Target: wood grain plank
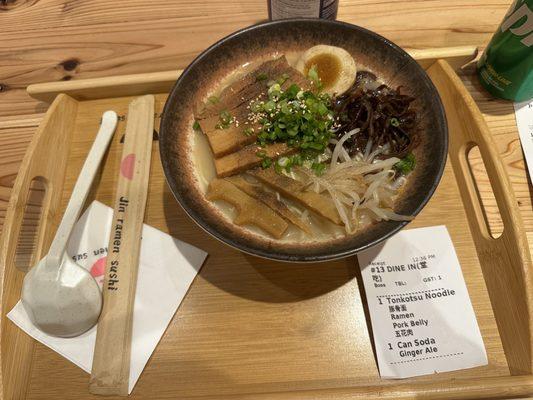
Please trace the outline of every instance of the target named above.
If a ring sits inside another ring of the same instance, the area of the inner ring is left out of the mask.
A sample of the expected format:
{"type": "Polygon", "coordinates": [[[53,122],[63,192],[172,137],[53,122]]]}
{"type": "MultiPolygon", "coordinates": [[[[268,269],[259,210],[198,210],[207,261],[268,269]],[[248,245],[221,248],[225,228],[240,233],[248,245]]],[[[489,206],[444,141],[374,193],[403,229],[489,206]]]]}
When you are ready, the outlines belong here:
{"type": "MultiPolygon", "coordinates": [[[[15,7],[3,13],[7,22],[12,22],[2,31],[7,32],[21,32],[35,30],[41,27],[57,26],[62,27],[114,24],[118,22],[137,21],[157,22],[170,19],[185,19],[202,16],[262,15],[266,20],[267,12],[267,3],[261,0],[241,0],[233,2],[225,2],[221,0],[212,0],[208,2],[195,2],[156,0],[148,3],[142,0],[121,0],[110,2],[105,0],[77,1],[54,0],[42,1],[18,1],[18,3],[34,3],[26,7],[15,7]],[[40,16],[39,20],[34,19],[36,15],[40,16]]],[[[359,16],[363,19],[383,19],[382,26],[393,27],[398,23],[398,11],[418,17],[421,11],[452,14],[458,22],[470,18],[458,14],[467,7],[473,13],[483,13],[495,8],[508,7],[511,2],[504,0],[489,0],[482,3],[469,0],[465,1],[454,0],[450,1],[400,0],[345,0],[341,5],[338,16],[340,20],[347,20],[359,16]]],[[[422,24],[412,18],[408,27],[413,26],[418,29],[428,25],[428,21],[422,24]]],[[[448,28],[447,21],[435,22],[448,28]]],[[[490,20],[484,22],[490,25],[490,20]]]]}
{"type": "Polygon", "coordinates": [[[2,126],[3,122],[0,119],[0,232],[2,231],[4,219],[12,188],[23,159],[25,153],[31,141],[33,134],[37,128],[36,121],[30,121],[28,126],[16,126],[18,122],[15,120],[12,121],[15,126],[11,127],[7,126],[10,122],[6,121],[4,126],[2,126]]]}
{"type": "MultiPolygon", "coordinates": [[[[44,111],[43,104],[29,99],[22,90],[29,84],[49,81],[159,71],[183,68],[202,50],[235,30],[266,19],[266,2],[262,0],[251,0],[228,4],[222,0],[206,2],[168,1],[145,2],[121,0],[110,2],[104,0],[90,1],[49,0],[45,1],[30,1],[31,5],[16,7],[0,13],[0,26],[9,28],[3,31],[0,47],[0,116],[44,111]]],[[[417,48],[440,47],[468,44],[485,45],[509,6],[511,0],[493,0],[486,2],[471,0],[448,0],[418,1],[396,0],[388,1],[344,0],[339,11],[339,20],[351,22],[376,31],[403,46],[417,48]],[[430,11],[433,18],[426,18],[430,11]]]]}
{"type": "Polygon", "coordinates": [[[38,114],[32,114],[8,116],[0,117],[0,129],[5,128],[32,127],[37,127],[42,120],[44,116],[43,112],[38,114]]]}
{"type": "Polygon", "coordinates": [[[76,26],[114,24],[118,22],[133,21],[147,21],[153,23],[163,20],[174,19],[184,19],[201,16],[216,15],[227,15],[260,13],[263,15],[267,15],[267,5],[265,1],[251,0],[241,0],[233,2],[214,0],[207,2],[194,2],[159,0],[147,2],[143,0],[122,0],[111,2],[105,0],[75,1],[54,0],[50,1],[38,1],[28,7],[11,8],[5,15],[6,22],[13,22],[4,28],[4,32],[18,32],[38,29],[40,27],[58,26],[62,28],[76,26]],[[39,21],[34,20],[36,13],[40,15],[39,21]]]}
{"type": "MultiPolygon", "coordinates": [[[[155,352],[133,394],[134,398],[153,399],[153,382],[160,382],[158,398],[180,398],[217,392],[216,398],[240,392],[268,392],[308,388],[312,380],[314,389],[343,385],[356,387],[355,393],[378,381],[365,319],[356,268],[352,259],[316,266],[295,266],[289,273],[283,266],[252,258],[227,248],[204,234],[177,206],[161,176],[150,181],[147,220],[156,227],[208,250],[211,256],[155,352]],[[271,337],[259,339],[261,332],[270,329],[277,333],[271,337]],[[350,327],[345,331],[335,331],[335,325],[350,327]],[[296,357],[297,351],[306,351],[306,358],[296,357]],[[221,335],[214,339],[210,333],[215,330],[221,335]],[[207,355],[218,350],[220,357],[207,355]],[[346,371],[339,376],[334,370],[346,371]]],[[[0,161],[0,201],[6,199],[21,158],[18,144],[29,140],[40,113],[46,111],[47,105],[31,99],[24,93],[27,84],[64,79],[77,79],[182,68],[200,51],[231,31],[266,18],[265,0],[242,0],[230,3],[220,0],[189,2],[182,0],[127,1],[87,0],[30,0],[13,2],[5,12],[0,4],[0,23],[3,39],[0,43],[0,152],[6,149],[0,161]]],[[[394,0],[342,0],[338,18],[375,30],[401,45],[416,48],[468,44],[485,45],[509,6],[511,0],[447,0],[418,1],[394,0]]],[[[463,238],[468,229],[462,208],[457,205],[457,188],[447,192],[439,189],[429,205],[439,202],[448,213],[436,219],[422,216],[413,226],[449,221],[448,212],[453,216],[452,240],[461,250],[459,256],[469,291],[479,290],[481,295],[472,298],[489,358],[489,367],[409,380],[404,385],[427,384],[434,379],[441,384],[453,382],[460,388],[466,388],[457,377],[488,376],[491,384],[509,373],[471,239],[463,238]]],[[[466,70],[461,76],[483,112],[512,183],[533,251],[533,216],[530,189],[510,103],[489,99],[478,85],[472,70],[466,70]]],[[[42,345],[36,343],[29,398],[93,398],[86,391],[88,375],[42,345]]],[[[507,382],[498,384],[498,394],[510,396],[527,391],[528,382],[517,380],[510,389],[507,382]]],[[[114,193],[112,188],[101,188],[95,196],[111,206],[114,193]]],[[[78,141],[72,156],[75,168],[84,150],[84,143],[78,141]]],[[[115,169],[120,155],[117,149],[106,162],[106,171],[115,169]]],[[[487,180],[480,180],[481,195],[489,197],[490,189],[487,180]]],[[[489,200],[487,214],[494,220],[495,204],[489,200]]],[[[154,164],[159,167],[158,152],[154,149],[154,164]]],[[[341,392],[328,398],[348,398],[341,392]]],[[[479,160],[474,160],[474,169],[479,172],[479,160]]],[[[386,381],[386,385],[397,386],[395,381],[386,381]]],[[[73,178],[68,178],[66,184],[73,185],[73,178]]],[[[252,394],[242,398],[259,398],[252,394]]],[[[275,398],[267,393],[262,398],[275,398]]]]}

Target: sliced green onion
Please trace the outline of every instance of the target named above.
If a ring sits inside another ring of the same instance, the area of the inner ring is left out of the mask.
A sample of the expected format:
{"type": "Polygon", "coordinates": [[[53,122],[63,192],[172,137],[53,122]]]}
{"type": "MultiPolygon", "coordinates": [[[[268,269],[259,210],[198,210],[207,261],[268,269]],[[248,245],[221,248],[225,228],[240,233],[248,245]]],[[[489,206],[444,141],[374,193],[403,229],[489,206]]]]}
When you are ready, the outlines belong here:
{"type": "Polygon", "coordinates": [[[406,175],[411,172],[415,168],[416,164],[416,160],[415,156],[411,153],[410,153],[393,166],[399,172],[404,175],[406,175]]]}
{"type": "Polygon", "coordinates": [[[265,169],[269,168],[272,164],[272,159],[268,157],[265,157],[262,161],[261,165],[263,169],[265,169]]]}
{"type": "Polygon", "coordinates": [[[230,125],[232,120],[232,116],[227,110],[223,110],[219,115],[219,120],[218,124],[215,125],[215,129],[225,129],[229,128],[230,125]]]}
{"type": "Polygon", "coordinates": [[[325,170],[326,166],[324,163],[320,163],[314,162],[313,163],[311,167],[315,173],[315,174],[319,176],[323,174],[325,170]]]}
{"type": "Polygon", "coordinates": [[[282,167],[286,167],[289,163],[289,161],[290,161],[288,157],[282,157],[278,159],[277,163],[282,167]]]}
{"type": "Polygon", "coordinates": [[[283,75],[276,80],[277,84],[282,85],[286,82],[289,77],[290,76],[286,73],[283,74],[283,75]]]}
{"type": "Polygon", "coordinates": [[[308,73],[308,77],[313,83],[315,87],[319,90],[322,88],[322,83],[320,79],[318,74],[318,70],[316,65],[314,65],[309,69],[308,73]]]}
{"type": "MultiPolygon", "coordinates": [[[[250,101],[250,115],[261,125],[257,133],[257,141],[259,145],[265,146],[271,143],[282,142],[293,148],[299,149],[299,154],[288,157],[283,157],[274,163],[275,171],[283,170],[290,171],[293,166],[303,164],[304,160],[316,160],[318,156],[322,154],[328,145],[332,136],[333,116],[331,99],[328,94],[302,90],[299,85],[292,83],[283,91],[279,80],[278,82],[269,82],[268,99],[263,101],[250,101]]],[[[267,155],[262,151],[256,153],[259,157],[263,158],[267,155]]],[[[316,171],[320,172],[323,167],[318,166],[316,171]]],[[[251,131],[245,130],[245,135],[251,131]]]]}
{"type": "Polygon", "coordinates": [[[249,136],[253,135],[254,132],[252,128],[247,128],[244,130],[244,134],[247,136],[249,136]]]}

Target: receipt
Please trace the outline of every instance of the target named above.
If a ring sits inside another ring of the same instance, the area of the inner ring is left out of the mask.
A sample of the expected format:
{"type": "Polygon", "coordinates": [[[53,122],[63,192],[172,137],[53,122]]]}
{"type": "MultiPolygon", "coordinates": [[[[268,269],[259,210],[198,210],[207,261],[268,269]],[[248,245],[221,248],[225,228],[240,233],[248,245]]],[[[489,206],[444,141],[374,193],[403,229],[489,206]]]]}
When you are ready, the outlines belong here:
{"type": "Polygon", "coordinates": [[[516,121],[519,133],[521,143],[527,165],[530,178],[533,179],[532,171],[533,169],[533,100],[514,104],[516,121]]]}
{"type": "Polygon", "coordinates": [[[475,367],[487,364],[486,352],[453,244],[445,226],[403,230],[384,243],[358,254],[369,310],[379,370],[382,378],[402,378],[475,367]]]}

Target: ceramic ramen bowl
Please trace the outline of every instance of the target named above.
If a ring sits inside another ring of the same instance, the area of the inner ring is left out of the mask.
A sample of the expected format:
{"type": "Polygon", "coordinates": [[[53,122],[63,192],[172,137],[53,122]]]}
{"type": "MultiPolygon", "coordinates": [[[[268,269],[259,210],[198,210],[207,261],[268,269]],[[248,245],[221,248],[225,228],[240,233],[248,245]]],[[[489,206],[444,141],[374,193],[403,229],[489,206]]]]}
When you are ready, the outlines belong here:
{"type": "Polygon", "coordinates": [[[426,204],[434,192],[441,178],[446,161],[448,138],[445,114],[438,92],[425,72],[413,58],[395,44],[373,32],[351,24],[321,20],[296,19],[264,23],[243,29],[219,41],[200,54],[184,71],[173,87],[164,108],[160,130],[160,154],[167,182],[178,203],[197,224],[214,237],[235,248],[253,255],[283,261],[322,261],[349,256],[381,242],[394,234],[408,223],[404,221],[380,221],[353,234],[326,240],[286,241],[273,239],[242,226],[236,225],[218,211],[216,207],[205,198],[205,194],[199,184],[198,174],[194,159],[193,121],[195,105],[206,99],[227,75],[249,62],[270,57],[274,54],[285,54],[304,51],[318,43],[341,47],[347,50],[360,68],[370,70],[391,87],[402,86],[402,92],[417,98],[412,104],[419,116],[419,143],[414,152],[417,163],[395,204],[394,211],[401,214],[416,216],[426,204]]]}

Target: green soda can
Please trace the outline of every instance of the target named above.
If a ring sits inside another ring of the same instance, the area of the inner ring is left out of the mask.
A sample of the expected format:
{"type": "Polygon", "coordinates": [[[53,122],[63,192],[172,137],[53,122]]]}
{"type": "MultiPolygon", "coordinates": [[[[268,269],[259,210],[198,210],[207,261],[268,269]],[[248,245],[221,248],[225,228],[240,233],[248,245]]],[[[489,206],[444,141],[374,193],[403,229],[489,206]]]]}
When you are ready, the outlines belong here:
{"type": "Polygon", "coordinates": [[[483,86],[494,96],[519,102],[533,99],[533,0],[515,0],[500,26],[492,38],[488,46],[477,64],[478,77],[483,86]]]}

